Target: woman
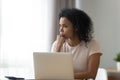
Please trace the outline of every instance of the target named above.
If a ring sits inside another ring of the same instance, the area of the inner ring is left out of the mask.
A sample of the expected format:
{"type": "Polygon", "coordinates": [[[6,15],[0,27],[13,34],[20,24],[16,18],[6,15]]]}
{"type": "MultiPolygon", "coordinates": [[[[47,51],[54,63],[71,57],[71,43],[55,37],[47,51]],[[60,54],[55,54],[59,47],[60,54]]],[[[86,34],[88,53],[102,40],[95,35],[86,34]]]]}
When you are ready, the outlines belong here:
{"type": "Polygon", "coordinates": [[[101,54],[102,54],[99,48],[99,44],[93,39],[92,35],[93,31],[92,22],[90,18],[84,11],[73,8],[71,9],[63,9],[59,14],[59,23],[60,27],[59,30],[60,34],[58,35],[56,41],[53,43],[51,51],[62,52],[71,52],[73,54],[74,68],[74,78],[77,79],[87,79],[91,78],[95,79],[97,71],[99,66],[100,58],[101,54]]]}

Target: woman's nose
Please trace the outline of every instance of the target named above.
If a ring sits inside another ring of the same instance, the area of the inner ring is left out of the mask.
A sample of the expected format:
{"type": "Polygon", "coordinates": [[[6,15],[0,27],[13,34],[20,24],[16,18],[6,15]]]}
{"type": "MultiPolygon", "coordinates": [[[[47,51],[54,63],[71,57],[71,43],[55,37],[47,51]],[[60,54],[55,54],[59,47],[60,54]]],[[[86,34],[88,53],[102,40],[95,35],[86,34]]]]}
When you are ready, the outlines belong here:
{"type": "Polygon", "coordinates": [[[63,32],[63,27],[62,26],[59,28],[59,32],[63,32]]]}

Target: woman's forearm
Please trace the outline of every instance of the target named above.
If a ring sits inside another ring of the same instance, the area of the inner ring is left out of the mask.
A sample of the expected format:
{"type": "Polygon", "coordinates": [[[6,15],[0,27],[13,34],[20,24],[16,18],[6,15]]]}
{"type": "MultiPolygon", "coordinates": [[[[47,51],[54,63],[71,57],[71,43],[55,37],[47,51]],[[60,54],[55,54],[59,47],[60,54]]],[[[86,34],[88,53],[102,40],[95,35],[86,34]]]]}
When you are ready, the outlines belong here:
{"type": "Polygon", "coordinates": [[[80,73],[74,73],[74,78],[77,79],[86,79],[93,78],[93,80],[95,76],[93,76],[95,75],[90,72],[82,72],[80,73]]]}

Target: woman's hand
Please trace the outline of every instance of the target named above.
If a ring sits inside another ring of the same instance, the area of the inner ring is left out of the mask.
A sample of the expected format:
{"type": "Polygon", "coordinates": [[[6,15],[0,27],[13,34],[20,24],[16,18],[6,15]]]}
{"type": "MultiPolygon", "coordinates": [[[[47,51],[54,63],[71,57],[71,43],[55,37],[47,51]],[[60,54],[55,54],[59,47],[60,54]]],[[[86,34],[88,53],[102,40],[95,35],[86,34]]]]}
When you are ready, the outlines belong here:
{"type": "Polygon", "coordinates": [[[65,41],[65,37],[61,35],[57,35],[57,37],[56,42],[57,42],[56,46],[56,50],[54,51],[60,52],[62,46],[65,41]]]}

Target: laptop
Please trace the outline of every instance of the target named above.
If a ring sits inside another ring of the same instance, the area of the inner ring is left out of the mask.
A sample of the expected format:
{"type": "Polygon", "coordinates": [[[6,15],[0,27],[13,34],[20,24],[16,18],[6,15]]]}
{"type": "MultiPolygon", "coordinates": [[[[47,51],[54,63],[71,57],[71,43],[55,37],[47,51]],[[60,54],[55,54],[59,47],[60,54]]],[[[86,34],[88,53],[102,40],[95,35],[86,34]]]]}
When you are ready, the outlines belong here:
{"type": "Polygon", "coordinates": [[[35,79],[50,79],[48,80],[52,79],[50,80],[54,79],[59,80],[57,79],[61,80],[60,79],[64,80],[62,79],[66,80],[67,79],[72,80],[74,79],[73,64],[73,60],[72,55],[71,53],[57,52],[34,52],[33,55],[34,65],[35,79]]]}

